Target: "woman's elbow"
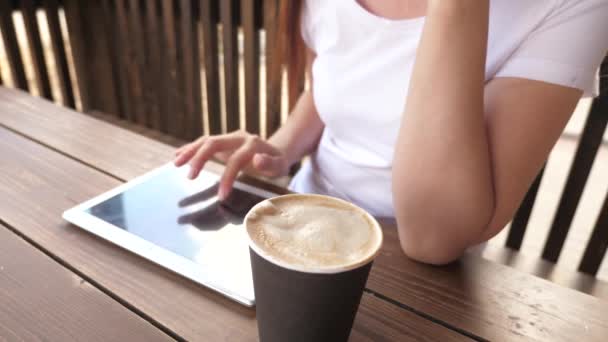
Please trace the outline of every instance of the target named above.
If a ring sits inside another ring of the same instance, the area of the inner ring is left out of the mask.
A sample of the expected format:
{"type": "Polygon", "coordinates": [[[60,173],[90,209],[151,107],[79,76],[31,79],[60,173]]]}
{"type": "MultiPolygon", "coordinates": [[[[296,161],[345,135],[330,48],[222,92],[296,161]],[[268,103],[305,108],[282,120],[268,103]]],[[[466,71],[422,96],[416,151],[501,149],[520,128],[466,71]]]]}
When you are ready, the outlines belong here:
{"type": "Polygon", "coordinates": [[[472,220],[436,220],[432,219],[414,220],[398,219],[398,229],[400,244],[403,251],[409,258],[424,263],[436,265],[443,265],[448,264],[460,258],[471,245],[481,236],[485,229],[487,223],[485,216],[472,220]]]}
{"type": "Polygon", "coordinates": [[[429,242],[431,241],[419,242],[422,240],[411,237],[407,237],[401,238],[400,236],[400,241],[401,247],[406,256],[411,259],[422,263],[439,266],[448,264],[457,260],[461,257],[465,249],[461,248],[455,248],[455,246],[446,246],[441,241],[429,242]]]}

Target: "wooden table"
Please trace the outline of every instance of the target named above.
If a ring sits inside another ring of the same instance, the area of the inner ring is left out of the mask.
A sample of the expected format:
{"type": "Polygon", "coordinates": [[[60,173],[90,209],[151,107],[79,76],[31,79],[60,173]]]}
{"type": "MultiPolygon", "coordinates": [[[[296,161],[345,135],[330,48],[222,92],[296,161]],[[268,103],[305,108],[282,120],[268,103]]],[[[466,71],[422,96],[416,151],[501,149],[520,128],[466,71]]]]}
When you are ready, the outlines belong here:
{"type": "MultiPolygon", "coordinates": [[[[167,162],[174,154],[171,147],[15,90],[0,87],[0,340],[156,341],[161,340],[224,341],[257,341],[255,310],[246,308],[71,225],[60,219],[64,210],[167,162]]],[[[413,340],[445,341],[458,340],[483,340],[608,341],[608,305],[598,299],[500,265],[469,256],[449,267],[430,267],[410,261],[400,251],[394,224],[384,221],[385,244],[373,267],[351,336],[352,341],[413,340]]],[[[222,171],[219,165],[209,165],[211,171],[222,171]]]]}

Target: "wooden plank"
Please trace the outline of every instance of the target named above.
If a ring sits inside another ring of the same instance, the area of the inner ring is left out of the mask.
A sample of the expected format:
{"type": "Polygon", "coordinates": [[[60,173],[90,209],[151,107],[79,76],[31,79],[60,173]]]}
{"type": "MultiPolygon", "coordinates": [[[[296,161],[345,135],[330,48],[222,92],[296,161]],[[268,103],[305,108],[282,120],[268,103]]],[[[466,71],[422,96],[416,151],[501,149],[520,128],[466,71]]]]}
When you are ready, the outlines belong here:
{"type": "Polygon", "coordinates": [[[53,55],[54,57],[58,81],[61,94],[64,105],[75,109],[75,102],[70,73],[67,61],[67,57],[59,20],[58,12],[59,10],[57,0],[43,0],[46,17],[53,55]]]}
{"type": "Polygon", "coordinates": [[[0,308],[0,339],[10,341],[24,340],[83,341],[169,341],[171,338],[96,288],[84,279],[66,269],[10,231],[6,226],[0,224],[0,308]]]}
{"type": "Polygon", "coordinates": [[[196,23],[193,19],[195,12],[193,7],[195,3],[190,0],[180,0],[180,40],[181,46],[180,50],[182,55],[180,66],[182,78],[181,82],[183,86],[184,111],[187,121],[181,138],[189,140],[193,140],[202,134],[203,130],[202,121],[202,117],[200,79],[200,68],[198,56],[198,31],[196,23]]]}
{"type": "Polygon", "coordinates": [[[140,125],[144,125],[148,122],[146,96],[144,92],[145,82],[147,71],[145,68],[145,48],[143,32],[143,23],[141,15],[143,9],[139,0],[129,0],[128,7],[127,21],[128,25],[128,31],[122,33],[129,38],[128,45],[128,59],[127,63],[129,71],[130,85],[132,88],[133,99],[135,106],[134,110],[135,122],[140,125]]]}
{"type": "Polygon", "coordinates": [[[145,3],[146,13],[146,76],[145,80],[146,84],[146,100],[149,112],[148,117],[148,126],[156,130],[161,130],[161,106],[160,99],[162,98],[160,85],[161,79],[160,69],[161,67],[161,50],[159,27],[160,15],[158,11],[158,1],[149,1],[145,3]]]}
{"type": "Polygon", "coordinates": [[[222,133],[221,117],[220,94],[218,53],[217,12],[217,2],[209,0],[200,0],[200,10],[203,39],[203,43],[206,92],[206,101],[208,117],[209,131],[213,135],[222,133]]]}
{"type": "Polygon", "coordinates": [[[511,223],[505,246],[518,251],[521,247],[527,226],[535,201],[545,168],[543,167],[530,187],[524,198],[511,223]]]}
{"type": "Polygon", "coordinates": [[[41,96],[52,100],[52,93],[41,41],[40,32],[38,28],[38,22],[36,16],[36,9],[33,0],[21,0],[21,10],[24,24],[28,41],[28,44],[33,64],[38,90],[41,96]]]}
{"type": "Polygon", "coordinates": [[[174,4],[172,0],[162,0],[163,34],[163,56],[162,60],[164,64],[163,71],[163,83],[166,88],[164,96],[165,98],[165,107],[162,113],[163,119],[163,123],[166,128],[166,132],[178,138],[183,130],[184,121],[184,114],[180,109],[177,78],[177,61],[176,41],[174,4]]]}
{"type": "Polygon", "coordinates": [[[279,55],[276,51],[276,40],[278,20],[277,19],[279,7],[278,0],[264,0],[264,12],[263,16],[265,35],[265,47],[266,93],[266,136],[269,137],[277,130],[281,123],[281,102],[282,94],[281,87],[282,83],[280,77],[273,76],[282,72],[282,62],[279,55]]]}
{"type": "Polygon", "coordinates": [[[64,263],[70,265],[80,276],[111,293],[129,306],[154,320],[158,326],[186,340],[200,340],[206,338],[214,340],[252,340],[256,334],[255,311],[231,301],[212,291],[197,285],[156,265],[68,224],[61,219],[61,213],[73,205],[119,185],[119,181],[36,143],[0,128],[0,153],[8,159],[0,167],[0,188],[3,194],[0,200],[0,218],[64,263]]]}
{"type": "Polygon", "coordinates": [[[26,90],[30,89],[29,88],[17,39],[14,25],[12,17],[12,6],[8,0],[0,0],[0,30],[2,34],[4,47],[9,62],[13,83],[17,87],[26,90]]]}
{"type": "Polygon", "coordinates": [[[405,256],[400,247],[394,222],[383,221],[383,230],[385,238],[382,250],[374,263],[367,286],[372,291],[398,301],[407,306],[429,315],[449,326],[461,329],[480,339],[502,341],[571,341],[575,340],[594,341],[604,341],[608,331],[608,322],[605,318],[608,313],[608,308],[603,301],[502,265],[496,264],[471,255],[466,256],[460,261],[445,267],[431,267],[414,262],[405,256]]]}
{"type": "Polygon", "coordinates": [[[73,58],[76,82],[78,87],[81,106],[81,110],[86,112],[93,108],[91,97],[91,91],[89,87],[89,79],[88,72],[87,55],[85,42],[84,27],[80,5],[80,2],[76,0],[64,0],[63,5],[70,43],[73,58]]]}
{"type": "Polygon", "coordinates": [[[589,240],[578,269],[582,272],[595,276],[597,273],[604,257],[605,257],[608,246],[608,195],[607,195],[594,227],[593,231],[589,240]]]}
{"type": "Polygon", "coordinates": [[[228,132],[234,131],[240,129],[239,106],[240,101],[239,90],[238,61],[238,50],[237,35],[238,29],[237,24],[234,19],[236,1],[232,0],[220,1],[220,15],[222,27],[223,67],[225,97],[226,121],[226,128],[228,132]]]}
{"type": "Polygon", "coordinates": [[[186,48],[183,40],[181,28],[182,24],[182,20],[180,4],[181,0],[177,1],[173,1],[174,25],[173,30],[175,37],[175,43],[176,79],[175,90],[173,94],[175,101],[175,112],[181,113],[178,115],[182,118],[181,124],[179,123],[177,134],[175,136],[181,139],[188,139],[188,135],[187,133],[191,119],[191,113],[186,111],[186,107],[187,95],[185,90],[184,59],[184,49],[186,48]]]}
{"type": "Polygon", "coordinates": [[[606,115],[608,108],[608,95],[604,95],[603,97],[599,97],[594,100],[587,118],[585,125],[562,195],[552,223],[551,229],[543,250],[542,257],[547,261],[557,262],[563,246],[587,180],[595,159],[595,157],[601,144],[608,121],[608,115],[606,115]]]}
{"type": "MultiPolygon", "coordinates": [[[[107,19],[105,16],[104,6],[99,0],[85,3],[80,1],[80,10],[83,21],[83,34],[85,38],[85,45],[88,85],[90,92],[91,107],[85,112],[89,112],[94,109],[110,113],[116,113],[119,111],[117,99],[118,95],[116,85],[113,56],[110,50],[112,43],[110,39],[112,32],[106,24],[107,19]]],[[[122,32],[122,36],[128,32],[122,32]]]]}
{"type": "MultiPolygon", "coordinates": [[[[129,92],[127,70],[126,71],[122,40],[125,33],[120,31],[119,23],[117,19],[116,8],[116,4],[111,0],[101,0],[99,6],[97,15],[103,24],[99,30],[107,39],[106,43],[107,47],[107,58],[110,71],[105,71],[113,77],[113,91],[109,92],[113,97],[116,109],[113,112],[103,111],[127,120],[132,117],[131,104],[131,96],[129,92]]],[[[90,113],[100,109],[86,111],[90,113]]]]}
{"type": "Polygon", "coordinates": [[[259,87],[260,83],[259,77],[260,65],[259,33],[256,26],[256,18],[260,9],[256,5],[255,0],[241,1],[241,20],[243,29],[244,49],[244,63],[245,85],[245,104],[246,130],[251,133],[256,134],[260,134],[260,114],[259,101],[260,91],[259,87]]]}
{"type": "Polygon", "coordinates": [[[354,324],[349,341],[353,342],[358,341],[472,341],[471,339],[454,331],[448,329],[440,325],[378,298],[368,293],[364,293],[354,324]]]}
{"type": "Polygon", "coordinates": [[[597,278],[588,274],[574,271],[567,265],[559,265],[545,260],[533,254],[529,254],[511,249],[506,247],[489,244],[484,248],[482,252],[485,259],[503,264],[516,269],[516,270],[548,280],[555,284],[573,289],[580,292],[585,293],[602,300],[608,300],[608,282],[597,278]]]}
{"type": "MultiPolygon", "coordinates": [[[[0,165],[0,190],[5,195],[0,198],[0,218],[60,260],[71,266],[79,275],[101,287],[134,309],[153,320],[162,328],[177,337],[189,340],[236,340],[240,341],[257,340],[255,317],[254,311],[244,307],[89,234],[62,221],[59,215],[63,210],[112,187],[117,186],[120,182],[89,167],[28,139],[0,128],[0,152],[9,161],[0,165]]],[[[433,340],[460,340],[461,336],[425,320],[401,308],[373,299],[364,298],[354,329],[355,340],[377,340],[378,336],[419,340],[425,338],[433,340]],[[412,325],[402,324],[401,320],[407,320],[412,325]]],[[[64,139],[83,151],[88,147],[75,143],[72,129],[64,125],[64,139]]],[[[81,115],[89,125],[96,127],[100,122],[81,115]]],[[[63,117],[59,107],[56,117],[63,117]]],[[[106,141],[112,144],[115,140],[110,137],[106,141]]],[[[120,151],[106,145],[106,149],[114,149],[114,153],[120,151]]],[[[115,126],[114,131],[124,131],[115,126]]]]}

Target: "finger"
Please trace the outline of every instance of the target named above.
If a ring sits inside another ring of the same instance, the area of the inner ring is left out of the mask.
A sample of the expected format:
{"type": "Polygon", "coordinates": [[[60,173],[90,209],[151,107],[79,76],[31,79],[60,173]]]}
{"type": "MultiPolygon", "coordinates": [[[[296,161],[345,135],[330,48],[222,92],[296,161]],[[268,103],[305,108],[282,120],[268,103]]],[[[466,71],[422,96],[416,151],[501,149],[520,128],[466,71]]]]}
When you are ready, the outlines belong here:
{"type": "Polygon", "coordinates": [[[276,177],[281,176],[286,174],[287,167],[287,163],[286,159],[282,156],[273,156],[268,154],[262,153],[258,153],[253,156],[252,163],[253,166],[256,171],[261,174],[268,177],[276,177]]]}
{"type": "Polygon", "coordinates": [[[204,142],[195,142],[197,143],[192,143],[190,144],[181,151],[179,155],[178,154],[174,160],[174,165],[178,167],[182,166],[188,162],[196,153],[203,143],[204,142]]]}
{"type": "Polygon", "coordinates": [[[224,200],[230,193],[234,182],[238,174],[251,160],[255,152],[255,143],[254,139],[248,139],[246,143],[233,153],[231,157],[229,158],[220,180],[220,187],[218,193],[219,200],[224,200]]]}
{"type": "Polygon", "coordinates": [[[233,136],[226,135],[228,136],[223,136],[206,139],[199,149],[197,150],[195,155],[190,160],[190,164],[191,168],[188,177],[192,179],[196,178],[205,164],[215,153],[234,149],[243,144],[244,138],[233,136]]]}
{"type": "Polygon", "coordinates": [[[202,145],[207,137],[202,136],[197,139],[191,142],[180,147],[175,151],[175,155],[174,162],[177,167],[181,166],[187,162],[194,154],[198,148],[202,145]],[[186,153],[186,156],[182,156],[186,153]]]}
{"type": "Polygon", "coordinates": [[[192,144],[190,143],[183,145],[179,147],[179,148],[175,150],[174,155],[177,156],[180,154],[192,144]]]}

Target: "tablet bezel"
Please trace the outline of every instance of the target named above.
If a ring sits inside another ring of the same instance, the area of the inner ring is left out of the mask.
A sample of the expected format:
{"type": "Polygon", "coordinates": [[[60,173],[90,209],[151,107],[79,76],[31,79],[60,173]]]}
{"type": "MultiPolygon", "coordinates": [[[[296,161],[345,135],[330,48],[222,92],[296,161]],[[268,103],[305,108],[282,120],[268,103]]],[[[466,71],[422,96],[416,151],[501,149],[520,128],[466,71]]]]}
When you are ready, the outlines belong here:
{"type": "MultiPolygon", "coordinates": [[[[212,271],[193,261],[154,244],[142,238],[97,217],[87,212],[88,209],[154,177],[170,168],[175,168],[171,162],[147,173],[65,211],[62,216],[67,221],[87,231],[134,253],[163,267],[224,295],[248,307],[255,305],[255,301],[252,281],[248,284],[224,284],[219,278],[215,277],[212,271]]],[[[234,187],[261,197],[268,198],[277,196],[278,194],[236,181],[234,187]]],[[[204,170],[200,174],[207,177],[212,176],[219,180],[220,176],[212,172],[204,170]]]]}

